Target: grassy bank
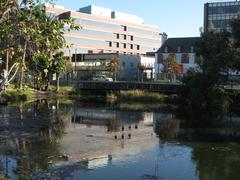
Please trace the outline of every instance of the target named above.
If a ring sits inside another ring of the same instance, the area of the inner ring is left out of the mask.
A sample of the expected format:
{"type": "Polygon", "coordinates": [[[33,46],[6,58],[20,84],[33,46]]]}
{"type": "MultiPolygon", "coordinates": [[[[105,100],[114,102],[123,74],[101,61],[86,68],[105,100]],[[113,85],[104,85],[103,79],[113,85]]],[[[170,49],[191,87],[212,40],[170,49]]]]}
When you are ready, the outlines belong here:
{"type": "Polygon", "coordinates": [[[20,90],[16,88],[13,87],[15,86],[11,86],[5,91],[7,92],[1,92],[0,96],[8,102],[29,101],[33,101],[37,99],[59,98],[64,97],[78,97],[80,96],[80,92],[78,91],[73,87],[67,86],[69,87],[60,87],[59,92],[56,92],[55,87],[51,86],[48,91],[40,91],[27,87],[22,90],[20,90]]]}
{"type": "Polygon", "coordinates": [[[160,93],[152,92],[137,90],[131,90],[127,91],[121,91],[117,93],[111,93],[107,94],[107,101],[110,102],[114,103],[117,102],[156,102],[161,103],[159,102],[164,102],[164,100],[169,96],[160,93]]]}

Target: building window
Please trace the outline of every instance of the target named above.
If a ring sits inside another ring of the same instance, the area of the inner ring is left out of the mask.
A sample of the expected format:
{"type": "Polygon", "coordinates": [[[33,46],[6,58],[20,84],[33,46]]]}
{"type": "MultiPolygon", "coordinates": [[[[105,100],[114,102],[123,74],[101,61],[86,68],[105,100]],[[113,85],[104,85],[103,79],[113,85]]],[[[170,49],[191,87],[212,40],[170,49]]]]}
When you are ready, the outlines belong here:
{"type": "Polygon", "coordinates": [[[180,53],[181,53],[181,46],[178,46],[177,48],[177,52],[180,53]]]}
{"type": "Polygon", "coordinates": [[[127,31],[127,26],[121,25],[121,29],[124,31],[127,31]]]}
{"type": "Polygon", "coordinates": [[[140,50],[140,45],[137,45],[137,50],[140,50]]]}
{"type": "Polygon", "coordinates": [[[113,42],[109,41],[109,47],[112,47],[112,43],[113,42]]]}
{"type": "Polygon", "coordinates": [[[191,46],[190,48],[190,52],[193,53],[194,53],[194,46],[191,46]]]}
{"type": "Polygon", "coordinates": [[[158,59],[158,64],[162,64],[163,62],[163,58],[164,60],[163,54],[159,54],[157,55],[158,59]]]}
{"type": "Polygon", "coordinates": [[[164,52],[167,53],[168,53],[168,47],[167,46],[164,48],[164,52]]]}
{"type": "Polygon", "coordinates": [[[116,48],[119,48],[119,42],[116,42],[114,43],[116,48]]]}
{"type": "Polygon", "coordinates": [[[120,38],[120,35],[119,34],[115,34],[115,38],[118,39],[120,38]]]}
{"type": "Polygon", "coordinates": [[[135,38],[131,35],[128,36],[129,40],[133,41],[134,39],[135,38]]]}
{"type": "Polygon", "coordinates": [[[127,35],[124,35],[124,40],[128,39],[127,38],[127,35]]]}
{"type": "Polygon", "coordinates": [[[125,42],[123,45],[123,48],[125,48],[125,50],[127,46],[125,42]]]}
{"type": "Polygon", "coordinates": [[[130,49],[133,49],[133,44],[130,44],[130,49]]]}
{"type": "Polygon", "coordinates": [[[189,54],[185,53],[181,55],[183,56],[182,57],[181,60],[182,64],[188,64],[189,62],[189,54]]]}

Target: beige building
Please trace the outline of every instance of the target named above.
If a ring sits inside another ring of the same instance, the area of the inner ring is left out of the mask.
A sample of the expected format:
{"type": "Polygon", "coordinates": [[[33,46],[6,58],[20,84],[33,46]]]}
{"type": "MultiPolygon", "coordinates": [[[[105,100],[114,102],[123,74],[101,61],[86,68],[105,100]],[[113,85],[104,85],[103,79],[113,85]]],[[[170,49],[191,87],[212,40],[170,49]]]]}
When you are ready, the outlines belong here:
{"type": "Polygon", "coordinates": [[[145,24],[142,18],[137,17],[137,16],[120,12],[114,11],[110,9],[98,7],[93,5],[82,8],[77,11],[68,10],[63,7],[59,6],[47,5],[47,13],[63,18],[71,17],[77,19],[74,21],[82,27],[80,30],[67,31],[68,27],[66,26],[65,38],[67,43],[69,47],[65,48],[65,54],[71,56],[72,54],[87,53],[111,53],[130,54],[137,55],[142,54],[146,54],[146,52],[156,52],[161,45],[163,40],[167,38],[165,33],[161,34],[158,26],[145,24]]]}

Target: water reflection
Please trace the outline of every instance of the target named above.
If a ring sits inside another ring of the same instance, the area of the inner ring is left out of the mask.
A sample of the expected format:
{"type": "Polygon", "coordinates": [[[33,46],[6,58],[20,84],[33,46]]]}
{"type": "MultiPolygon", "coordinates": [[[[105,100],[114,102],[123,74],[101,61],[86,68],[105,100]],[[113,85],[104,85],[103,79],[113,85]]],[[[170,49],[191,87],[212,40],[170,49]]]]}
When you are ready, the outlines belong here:
{"type": "Polygon", "coordinates": [[[42,100],[27,104],[21,104],[14,106],[4,107],[0,107],[1,124],[0,131],[0,171],[14,179],[22,178],[47,179],[62,177],[73,179],[139,179],[162,177],[169,179],[221,179],[221,177],[228,179],[233,179],[238,176],[238,166],[240,154],[239,136],[240,118],[236,116],[225,116],[224,119],[216,124],[216,128],[197,128],[189,124],[189,120],[180,120],[174,112],[169,113],[163,112],[146,112],[138,111],[118,110],[105,106],[93,106],[90,104],[80,104],[67,100],[63,101],[55,100],[42,100]]]}

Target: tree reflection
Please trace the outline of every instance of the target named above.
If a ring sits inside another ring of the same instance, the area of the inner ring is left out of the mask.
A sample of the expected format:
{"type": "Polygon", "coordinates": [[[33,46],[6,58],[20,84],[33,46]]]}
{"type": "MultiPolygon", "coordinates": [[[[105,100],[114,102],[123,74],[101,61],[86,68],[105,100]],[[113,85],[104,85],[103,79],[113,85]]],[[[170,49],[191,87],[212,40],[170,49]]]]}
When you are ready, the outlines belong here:
{"type": "Polygon", "coordinates": [[[240,170],[240,163],[239,165],[240,157],[240,146],[237,144],[209,144],[209,146],[203,145],[204,144],[200,144],[193,146],[192,157],[192,158],[195,162],[197,167],[197,173],[200,180],[204,179],[228,179],[235,180],[240,179],[239,168],[240,170]]]}
{"type": "MultiPolygon", "coordinates": [[[[9,156],[17,160],[16,167],[11,167],[14,169],[14,173],[19,175],[20,179],[23,178],[29,178],[31,174],[35,173],[38,169],[46,170],[53,166],[53,163],[66,160],[66,156],[61,154],[59,150],[59,142],[62,138],[64,134],[65,127],[65,123],[71,120],[71,114],[69,110],[67,111],[58,107],[62,105],[58,101],[54,101],[50,102],[46,100],[38,101],[33,103],[25,105],[21,104],[20,106],[21,110],[20,114],[20,118],[23,122],[18,121],[10,122],[8,126],[10,130],[9,135],[4,141],[5,143],[1,143],[1,149],[7,149],[4,151],[10,151],[13,153],[9,156]],[[16,129],[13,127],[18,126],[19,123],[24,123],[24,127],[21,129],[16,129]]],[[[2,161],[0,163],[4,166],[2,161]]],[[[6,154],[1,154],[4,156],[6,154]]]]}
{"type": "Polygon", "coordinates": [[[163,142],[169,140],[176,140],[178,133],[179,128],[179,124],[180,122],[178,120],[174,119],[170,118],[172,119],[164,120],[159,120],[155,121],[154,126],[154,131],[159,137],[162,141],[163,142]]]}
{"type": "Polygon", "coordinates": [[[110,132],[118,132],[120,127],[120,122],[115,118],[113,119],[107,119],[106,121],[107,131],[110,132]]]}

